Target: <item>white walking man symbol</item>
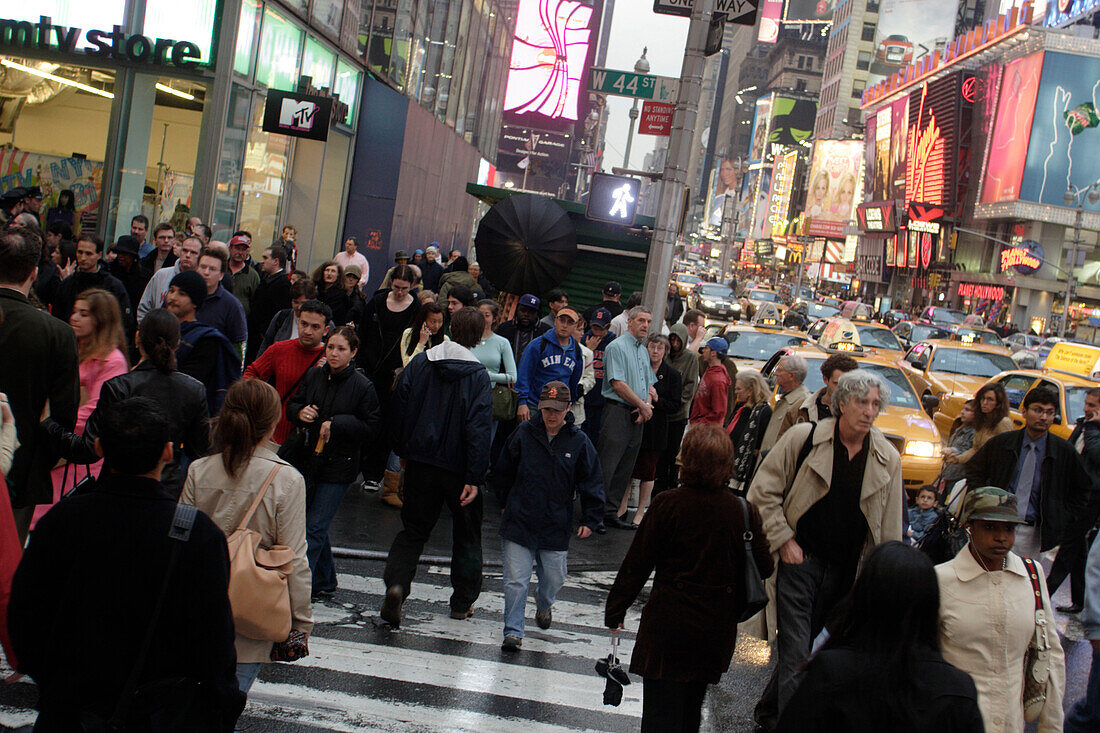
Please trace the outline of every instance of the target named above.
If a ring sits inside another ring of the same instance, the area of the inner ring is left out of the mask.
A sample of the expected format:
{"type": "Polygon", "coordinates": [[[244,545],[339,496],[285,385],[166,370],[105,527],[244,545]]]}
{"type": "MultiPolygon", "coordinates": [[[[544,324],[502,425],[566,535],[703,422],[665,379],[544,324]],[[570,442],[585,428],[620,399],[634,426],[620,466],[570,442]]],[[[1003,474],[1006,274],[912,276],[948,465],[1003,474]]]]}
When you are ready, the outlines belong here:
{"type": "Polygon", "coordinates": [[[619,216],[626,219],[629,215],[627,205],[636,201],[630,194],[630,183],[624,183],[620,188],[616,189],[611,193],[614,200],[614,204],[609,212],[609,216],[619,216]]]}

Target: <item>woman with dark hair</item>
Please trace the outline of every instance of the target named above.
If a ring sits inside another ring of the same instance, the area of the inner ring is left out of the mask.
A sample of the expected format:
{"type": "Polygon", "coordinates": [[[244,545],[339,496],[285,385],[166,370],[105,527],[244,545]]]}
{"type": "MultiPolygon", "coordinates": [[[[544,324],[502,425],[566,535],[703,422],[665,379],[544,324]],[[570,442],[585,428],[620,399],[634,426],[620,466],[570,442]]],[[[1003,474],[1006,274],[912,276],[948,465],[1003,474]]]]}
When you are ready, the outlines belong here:
{"type": "MultiPolygon", "coordinates": [[[[77,339],[79,363],[80,401],[74,432],[81,433],[88,419],[96,408],[103,385],[110,379],[126,373],[128,369],[121,314],[117,300],[105,290],[89,289],[77,296],[69,322],[77,339]]],[[[98,461],[80,472],[76,466],[57,466],[51,472],[54,490],[52,503],[37,505],[31,527],[61,498],[62,494],[72,489],[82,476],[98,476],[103,465],[98,461]]]]}
{"type": "Polygon", "coordinates": [[[991,383],[983,386],[976,391],[974,399],[978,407],[974,420],[974,437],[970,448],[960,453],[948,448],[943,451],[943,459],[945,463],[965,464],[993,436],[1013,430],[1014,426],[1009,414],[1009,405],[1005,389],[1001,383],[991,383]]]}
{"type": "Polygon", "coordinates": [[[49,227],[56,222],[60,222],[69,226],[70,230],[75,226],[75,207],[73,190],[68,189],[64,189],[59,192],[57,206],[48,209],[46,217],[46,226],[49,227]]]}
{"type": "Polygon", "coordinates": [[[653,588],[643,609],[629,671],[643,677],[642,733],[674,733],[698,730],[707,685],[717,683],[730,664],[735,645],[738,620],[744,608],[745,562],[754,562],[762,578],[772,574],[773,562],[757,510],[727,490],[734,447],[723,429],[714,424],[698,424],[685,435],[682,447],[681,487],[657,494],[648,510],[620,568],[606,603],[605,624],[614,633],[620,633],[626,613],[655,571],[653,588]],[[751,531],[752,556],[745,555],[745,539],[751,531]]]}
{"type": "Polygon", "coordinates": [[[379,433],[380,409],[374,386],[353,364],[360,341],[352,327],[342,326],[330,336],[326,345],[324,366],[313,367],[306,372],[297,390],[287,403],[286,416],[297,429],[284,444],[283,455],[304,474],[308,488],[306,514],[306,526],[309,564],[313,578],[313,597],[331,598],[338,586],[329,537],[329,527],[348,487],[359,471],[361,446],[374,443],[379,433]]]}
{"type": "Polygon", "coordinates": [[[947,663],[940,652],[938,617],[941,594],[931,560],[920,551],[895,541],[881,544],[871,551],[850,593],[839,606],[836,619],[828,626],[830,637],[807,665],[805,676],[780,717],[776,733],[809,733],[820,731],[915,733],[980,733],[984,730],[975,686],[969,675],[947,663]]]}
{"type": "MultiPolygon", "coordinates": [[[[500,306],[496,301],[489,299],[481,299],[476,306],[485,319],[485,326],[480,340],[470,351],[487,369],[493,389],[500,385],[511,389],[515,384],[517,376],[517,367],[510,344],[507,340],[495,333],[500,317],[500,306]]],[[[499,422],[494,417],[490,441],[490,445],[495,438],[499,422]]]]}
{"type": "MultiPolygon", "coordinates": [[[[401,336],[412,324],[420,308],[419,300],[410,293],[416,273],[407,265],[397,265],[393,269],[389,288],[379,291],[366,301],[361,310],[352,313],[349,320],[357,324],[357,334],[362,347],[358,352],[358,361],[374,386],[382,413],[386,411],[395,380],[395,371],[402,366],[400,350],[401,336]]],[[[389,437],[384,435],[364,452],[363,474],[365,482],[369,482],[380,488],[383,473],[391,447],[389,437]]]]}
{"type": "Polygon", "coordinates": [[[351,306],[348,289],[344,279],[344,272],[342,267],[334,261],[330,260],[323,263],[314,270],[311,278],[316,288],[316,298],[330,307],[332,311],[334,324],[344,325],[351,306]]]}
{"type": "Polygon", "coordinates": [[[422,304],[411,326],[402,335],[400,343],[400,350],[402,366],[406,366],[414,356],[449,339],[443,332],[444,316],[445,308],[434,302],[422,304]]]}
{"type": "MultiPolygon", "coordinates": [[[[190,465],[180,499],[180,503],[193,505],[209,516],[228,537],[242,525],[259,534],[259,548],[269,549],[274,545],[286,546],[293,552],[292,571],[287,577],[291,615],[291,635],[280,646],[298,645],[296,658],[303,655],[313,624],[310,596],[311,578],[306,553],[306,488],[301,474],[268,447],[282,413],[281,401],[275,388],[260,380],[246,379],[236,383],[229,389],[213,428],[214,455],[199,459],[190,465]]],[[[238,683],[241,691],[247,693],[259,672],[261,663],[272,659],[273,641],[249,638],[238,631],[235,638],[238,683]]]]}
{"type": "Polygon", "coordinates": [[[168,419],[174,451],[173,459],[163,470],[161,480],[166,489],[178,494],[185,478],[186,460],[195,460],[206,454],[209,445],[208,412],[205,386],[200,382],[178,371],[175,354],[180,339],[179,322],[176,316],[161,307],[150,312],[141,323],[137,336],[140,361],[130,372],[112,378],[102,385],[97,406],[88,419],[81,436],[68,431],[50,417],[42,424],[52,441],[59,456],[75,464],[93,464],[101,459],[93,444],[101,431],[100,426],[103,410],[113,403],[132,397],[147,397],[156,402],[168,419]]]}

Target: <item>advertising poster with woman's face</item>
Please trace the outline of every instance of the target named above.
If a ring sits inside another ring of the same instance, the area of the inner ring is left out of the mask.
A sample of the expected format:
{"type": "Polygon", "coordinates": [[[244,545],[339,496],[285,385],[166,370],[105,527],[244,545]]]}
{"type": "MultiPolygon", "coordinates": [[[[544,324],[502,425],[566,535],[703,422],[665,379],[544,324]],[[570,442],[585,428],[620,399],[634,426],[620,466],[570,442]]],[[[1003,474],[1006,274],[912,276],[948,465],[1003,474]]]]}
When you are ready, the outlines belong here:
{"type": "Polygon", "coordinates": [[[742,238],[750,236],[753,221],[752,212],[756,194],[759,169],[749,169],[743,176],[739,203],[737,209],[737,223],[736,236],[742,238]]]}
{"type": "Polygon", "coordinates": [[[720,226],[727,196],[737,197],[739,177],[738,160],[723,157],[720,161],[716,174],[709,207],[708,226],[720,226]]]}
{"type": "Polygon", "coordinates": [[[805,214],[810,220],[808,234],[816,236],[840,237],[843,233],[845,224],[851,220],[854,208],[861,198],[863,147],[862,141],[821,140],[815,143],[814,154],[809,177],[805,214]]]}

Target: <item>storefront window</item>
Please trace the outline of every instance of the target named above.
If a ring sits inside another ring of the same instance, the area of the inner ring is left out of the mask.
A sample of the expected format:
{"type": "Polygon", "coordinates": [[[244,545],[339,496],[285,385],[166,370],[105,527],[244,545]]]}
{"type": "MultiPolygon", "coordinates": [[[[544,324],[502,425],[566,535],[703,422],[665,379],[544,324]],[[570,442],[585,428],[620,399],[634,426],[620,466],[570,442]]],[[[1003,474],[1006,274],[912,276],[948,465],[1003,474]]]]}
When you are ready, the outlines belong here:
{"type": "Polygon", "coordinates": [[[337,121],[352,127],[356,125],[358,107],[359,103],[359,92],[362,81],[362,73],[354,67],[340,60],[337,65],[336,79],[332,90],[348,108],[346,119],[337,121]]]}
{"type": "Polygon", "coordinates": [[[325,88],[332,89],[332,81],[336,60],[335,54],[327,49],[323,45],[312,38],[307,37],[303,57],[301,74],[311,77],[313,86],[318,89],[325,88]]]}
{"type": "Polygon", "coordinates": [[[259,0],[242,0],[242,4],[239,23],[240,25],[235,52],[234,71],[247,77],[251,70],[251,62],[256,32],[257,21],[259,14],[259,0]]]}
{"type": "Polygon", "coordinates": [[[344,0],[313,0],[311,19],[311,24],[320,29],[334,41],[339,40],[342,16],[344,7],[344,0]]]}
{"type": "Polygon", "coordinates": [[[240,185],[245,156],[245,150],[250,116],[251,92],[235,82],[231,87],[229,107],[223,141],[220,153],[215,199],[214,223],[216,236],[224,240],[236,228],[237,212],[240,196],[240,185]]]}
{"type": "MultiPolygon", "coordinates": [[[[144,27],[144,35],[153,38],[169,38],[192,42],[199,48],[201,63],[212,64],[212,37],[216,16],[217,0],[146,0],[146,11],[144,27]]],[[[90,27],[99,28],[104,26],[96,24],[90,27]]],[[[100,3],[85,3],[94,6],[100,3]]]]}
{"type": "Polygon", "coordinates": [[[282,0],[283,4],[289,7],[293,10],[301,14],[302,17],[308,19],[309,15],[309,0],[282,0]]]}
{"type": "Polygon", "coordinates": [[[264,133],[262,127],[265,103],[262,95],[256,95],[253,105],[252,118],[245,150],[244,163],[241,180],[239,214],[238,219],[240,227],[252,232],[254,241],[263,243],[274,241],[280,207],[282,203],[292,138],[284,135],[264,133]]]}
{"type": "Polygon", "coordinates": [[[323,167],[318,194],[318,204],[312,241],[310,271],[317,265],[334,254],[340,244],[337,240],[344,198],[344,188],[352,137],[332,130],[325,146],[323,167]]]}
{"type": "Polygon", "coordinates": [[[296,89],[298,77],[298,63],[303,33],[299,28],[281,15],[267,8],[264,13],[259,53],[256,64],[256,82],[271,88],[288,91],[296,89]]]}

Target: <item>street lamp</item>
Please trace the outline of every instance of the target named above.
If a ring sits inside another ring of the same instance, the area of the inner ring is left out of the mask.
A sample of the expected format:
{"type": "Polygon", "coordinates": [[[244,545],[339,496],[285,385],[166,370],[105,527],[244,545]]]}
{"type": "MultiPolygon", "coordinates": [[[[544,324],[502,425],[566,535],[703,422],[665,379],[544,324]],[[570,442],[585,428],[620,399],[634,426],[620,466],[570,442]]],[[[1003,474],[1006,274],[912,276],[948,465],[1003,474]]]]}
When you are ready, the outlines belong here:
{"type": "Polygon", "coordinates": [[[1073,271],[1075,266],[1080,238],[1083,214],[1083,196],[1087,197],[1090,204],[1095,206],[1100,200],[1100,192],[1097,188],[1097,182],[1095,182],[1082,191],[1070,183],[1063,197],[1066,206],[1072,206],[1075,200],[1077,204],[1075,215],[1074,234],[1068,260],[1067,273],[1067,282],[1063,316],[1060,323],[1059,336],[1064,337],[1070,315],[1069,310],[1074,281],[1073,271]]]}
{"type": "MultiPolygon", "coordinates": [[[[635,122],[639,116],[638,105],[638,99],[636,96],[629,111],[629,123],[628,134],[624,156],[623,167],[629,169],[629,163],[632,140],[634,132],[635,122]]],[[[651,67],[646,57],[648,48],[644,46],[642,55],[636,62],[634,66],[634,71],[639,74],[648,74],[651,67]]]]}

